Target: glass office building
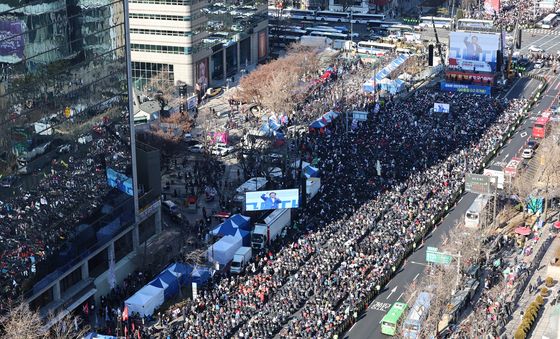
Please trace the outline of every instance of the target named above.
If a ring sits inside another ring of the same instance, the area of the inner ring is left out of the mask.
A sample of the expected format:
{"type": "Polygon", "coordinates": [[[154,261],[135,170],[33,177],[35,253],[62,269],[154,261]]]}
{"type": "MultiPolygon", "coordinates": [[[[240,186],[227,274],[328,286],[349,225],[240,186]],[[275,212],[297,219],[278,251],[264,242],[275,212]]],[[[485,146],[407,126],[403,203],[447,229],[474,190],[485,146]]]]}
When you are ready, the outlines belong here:
{"type": "Polygon", "coordinates": [[[134,135],[131,131],[128,81],[129,65],[126,36],[126,5],[123,1],[101,0],[5,0],[0,3],[0,160],[0,235],[2,308],[11,300],[23,295],[34,307],[70,311],[86,299],[111,287],[124,273],[120,261],[133,251],[139,244],[138,217],[138,197],[134,156],[135,150],[134,135]]]}

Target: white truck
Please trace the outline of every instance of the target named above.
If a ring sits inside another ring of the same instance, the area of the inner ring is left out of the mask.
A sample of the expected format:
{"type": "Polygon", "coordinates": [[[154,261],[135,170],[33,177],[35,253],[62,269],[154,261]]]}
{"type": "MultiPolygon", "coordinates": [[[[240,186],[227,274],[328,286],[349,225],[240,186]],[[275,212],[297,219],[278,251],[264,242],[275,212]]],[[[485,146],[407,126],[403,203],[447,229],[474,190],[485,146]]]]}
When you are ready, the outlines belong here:
{"type": "Polygon", "coordinates": [[[230,272],[239,274],[247,264],[248,264],[252,257],[252,248],[250,247],[240,247],[236,252],[233,257],[232,262],[230,268],[230,272]]]}
{"type": "Polygon", "coordinates": [[[319,178],[310,178],[306,180],[306,184],[307,200],[308,202],[312,200],[317,194],[319,191],[321,187],[321,182],[319,178]]]}
{"type": "Polygon", "coordinates": [[[291,209],[277,209],[264,219],[264,223],[257,223],[251,235],[251,241],[253,249],[262,249],[278,238],[278,237],[282,232],[291,222],[291,209]]]}

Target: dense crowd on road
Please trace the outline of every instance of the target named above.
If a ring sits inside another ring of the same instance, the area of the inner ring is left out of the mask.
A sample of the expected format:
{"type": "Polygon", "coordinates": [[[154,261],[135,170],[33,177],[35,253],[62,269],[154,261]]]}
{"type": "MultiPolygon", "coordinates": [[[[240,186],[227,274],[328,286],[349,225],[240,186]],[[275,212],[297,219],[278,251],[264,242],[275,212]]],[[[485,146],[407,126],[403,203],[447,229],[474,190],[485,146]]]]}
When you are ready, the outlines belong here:
{"type": "Polygon", "coordinates": [[[485,158],[501,141],[503,135],[519,114],[524,101],[514,101],[506,104],[490,97],[444,93],[428,89],[419,90],[403,101],[395,101],[390,98],[379,101],[381,108],[375,115],[375,104],[367,97],[359,95],[365,72],[360,64],[349,64],[337,69],[338,79],[322,88],[323,97],[315,96],[300,108],[300,121],[316,117],[315,113],[323,113],[333,107],[370,110],[371,119],[347,133],[342,119],[336,120],[324,133],[308,134],[297,139],[297,146],[305,158],[318,158],[322,175],[323,191],[304,212],[298,223],[304,226],[304,232],[281,246],[279,250],[259,254],[248,268],[246,274],[217,280],[200,294],[197,300],[181,305],[181,311],[171,314],[163,331],[175,337],[223,337],[256,338],[271,337],[280,332],[285,337],[329,337],[335,335],[352,319],[360,302],[380,287],[396,269],[408,250],[427,230],[434,218],[444,210],[459,190],[465,173],[480,168],[485,158]],[[450,103],[450,114],[432,113],[434,102],[450,103]]]}
{"type": "MultiPolygon", "coordinates": [[[[10,303],[21,295],[23,283],[42,270],[41,261],[59,251],[62,243],[76,236],[77,225],[86,223],[94,215],[111,214],[108,209],[115,210],[123,203],[122,194],[115,192],[107,183],[106,168],[111,168],[121,173],[127,173],[130,169],[130,147],[126,128],[108,126],[86,145],[69,144],[68,154],[63,154],[58,158],[53,159],[46,168],[24,179],[35,181],[32,185],[21,185],[12,189],[12,194],[5,196],[0,203],[0,248],[2,252],[1,260],[0,283],[3,298],[0,302],[0,309],[4,310],[10,303]],[[113,204],[103,206],[108,202],[113,204]]],[[[130,214],[130,222],[134,217],[130,214]]]]}

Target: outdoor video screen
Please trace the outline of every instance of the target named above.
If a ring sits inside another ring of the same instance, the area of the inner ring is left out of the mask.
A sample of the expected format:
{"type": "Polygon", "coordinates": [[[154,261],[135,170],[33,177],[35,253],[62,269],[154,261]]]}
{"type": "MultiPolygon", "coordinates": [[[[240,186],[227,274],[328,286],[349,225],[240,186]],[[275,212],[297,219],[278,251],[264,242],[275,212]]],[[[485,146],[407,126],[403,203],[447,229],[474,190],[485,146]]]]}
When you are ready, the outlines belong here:
{"type": "Polygon", "coordinates": [[[123,174],[116,171],[108,167],[107,172],[107,184],[112,187],[114,187],[127,194],[133,197],[133,184],[132,179],[123,174]]]}
{"type": "Polygon", "coordinates": [[[434,103],[434,112],[437,113],[449,113],[450,109],[450,105],[449,104],[441,103],[434,103]]]}
{"type": "Polygon", "coordinates": [[[276,209],[295,208],[299,208],[299,189],[289,189],[287,190],[277,190],[265,191],[247,192],[245,197],[246,211],[255,211],[276,209]]]}
{"type": "Polygon", "coordinates": [[[467,72],[496,72],[497,54],[500,44],[500,34],[463,32],[451,32],[449,38],[449,67],[453,69],[460,70],[467,72]]]}

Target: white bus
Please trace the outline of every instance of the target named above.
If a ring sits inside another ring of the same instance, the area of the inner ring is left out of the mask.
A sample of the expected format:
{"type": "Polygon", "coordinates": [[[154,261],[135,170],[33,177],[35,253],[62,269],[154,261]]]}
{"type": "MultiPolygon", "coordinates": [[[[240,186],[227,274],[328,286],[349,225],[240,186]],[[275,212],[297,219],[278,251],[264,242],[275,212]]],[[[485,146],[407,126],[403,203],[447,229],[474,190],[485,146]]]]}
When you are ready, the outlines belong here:
{"type": "Polygon", "coordinates": [[[285,9],[284,12],[284,16],[291,19],[302,20],[315,20],[315,11],[311,10],[288,9],[287,9],[285,9]]]}
{"type": "Polygon", "coordinates": [[[349,38],[349,36],[348,34],[333,32],[313,31],[308,34],[311,36],[315,36],[326,37],[333,40],[336,39],[341,40],[345,40],[349,38]]]}
{"type": "Polygon", "coordinates": [[[547,15],[539,24],[541,28],[545,29],[549,29],[553,28],[556,24],[557,23],[558,15],[554,13],[547,15]]]}
{"type": "Polygon", "coordinates": [[[489,200],[489,196],[479,195],[474,201],[465,214],[465,227],[470,228],[478,228],[486,226],[487,213],[486,208],[488,205],[489,200]]]}
{"type": "Polygon", "coordinates": [[[478,29],[490,29],[494,28],[494,22],[491,20],[466,19],[459,19],[457,22],[457,29],[461,30],[478,29]]]}
{"type": "Polygon", "coordinates": [[[292,27],[272,26],[270,26],[270,34],[273,35],[303,35],[307,34],[307,31],[300,28],[292,27]]]}
{"type": "Polygon", "coordinates": [[[420,18],[420,22],[419,24],[420,26],[425,28],[430,27],[432,27],[432,21],[436,28],[442,28],[449,29],[453,26],[454,18],[440,17],[425,16],[420,18]]]}
{"type": "Polygon", "coordinates": [[[324,11],[323,11],[317,11],[316,14],[316,19],[317,21],[338,22],[349,22],[349,13],[347,12],[324,11]]]}
{"type": "Polygon", "coordinates": [[[312,27],[308,27],[304,29],[308,32],[306,33],[315,32],[326,32],[339,33],[343,33],[342,31],[333,27],[325,26],[316,26],[312,27]]]}
{"type": "Polygon", "coordinates": [[[377,56],[381,56],[389,52],[396,52],[396,45],[371,41],[360,41],[357,45],[357,53],[360,55],[364,55],[369,56],[373,55],[377,56]]]}
{"type": "Polygon", "coordinates": [[[385,15],[383,14],[369,14],[357,13],[353,13],[351,16],[352,23],[364,24],[368,24],[371,21],[381,21],[385,20],[385,15]]]}

